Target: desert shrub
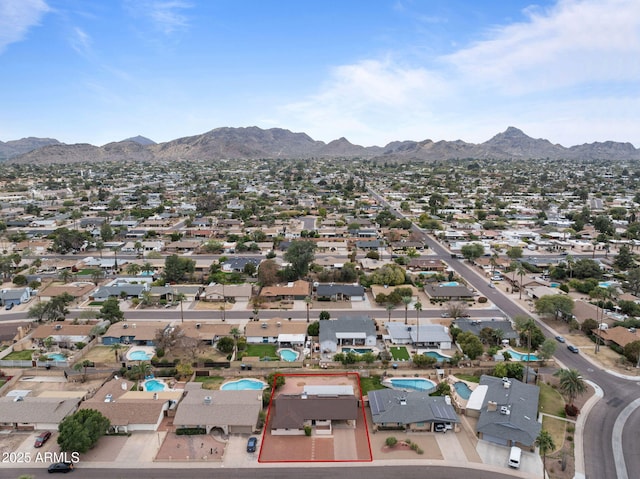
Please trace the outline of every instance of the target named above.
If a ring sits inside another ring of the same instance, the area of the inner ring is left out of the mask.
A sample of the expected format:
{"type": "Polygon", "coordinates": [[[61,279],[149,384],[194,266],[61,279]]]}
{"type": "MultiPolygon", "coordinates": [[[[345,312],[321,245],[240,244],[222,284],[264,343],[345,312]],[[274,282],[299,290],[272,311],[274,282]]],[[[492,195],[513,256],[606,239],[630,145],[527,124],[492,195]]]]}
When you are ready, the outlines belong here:
{"type": "Polygon", "coordinates": [[[390,436],[391,437],[387,437],[385,441],[386,446],[391,447],[395,446],[397,443],[398,442],[396,437],[390,436]]]}
{"type": "Polygon", "coordinates": [[[579,413],[579,409],[574,405],[570,404],[566,404],[565,407],[565,412],[567,416],[572,417],[576,417],[579,413]]]}

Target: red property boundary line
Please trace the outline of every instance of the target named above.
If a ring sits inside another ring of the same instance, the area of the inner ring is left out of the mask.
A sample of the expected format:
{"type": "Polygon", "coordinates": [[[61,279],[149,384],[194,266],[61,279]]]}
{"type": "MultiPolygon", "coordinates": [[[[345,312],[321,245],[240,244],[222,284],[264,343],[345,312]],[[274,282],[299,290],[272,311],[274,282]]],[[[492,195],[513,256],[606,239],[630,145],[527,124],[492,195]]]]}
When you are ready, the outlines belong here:
{"type": "Polygon", "coordinates": [[[369,433],[360,379],[360,375],[355,372],[342,372],[344,373],[292,374],[285,374],[278,373],[274,375],[272,387],[272,393],[270,398],[267,416],[264,426],[264,430],[262,434],[260,452],[258,458],[258,463],[290,463],[294,462],[299,463],[335,463],[358,462],[373,462],[373,457],[369,433]],[[278,377],[281,376],[286,378],[323,377],[340,377],[355,378],[358,389],[358,395],[360,400],[361,410],[364,422],[364,428],[367,440],[367,446],[369,455],[369,459],[337,460],[322,461],[312,460],[262,460],[262,447],[267,433],[267,429],[270,422],[273,401],[275,394],[275,385],[278,377]]]}

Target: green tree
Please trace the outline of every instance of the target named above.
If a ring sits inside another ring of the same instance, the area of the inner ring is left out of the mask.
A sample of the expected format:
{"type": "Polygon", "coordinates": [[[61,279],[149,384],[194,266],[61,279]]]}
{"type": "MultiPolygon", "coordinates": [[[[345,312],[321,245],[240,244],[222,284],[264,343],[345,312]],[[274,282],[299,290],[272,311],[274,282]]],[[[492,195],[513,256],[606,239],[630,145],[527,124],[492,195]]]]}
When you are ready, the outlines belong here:
{"type": "Polygon", "coordinates": [[[131,276],[135,276],[139,274],[141,270],[141,266],[135,263],[130,263],[126,266],[125,270],[127,274],[131,276]]]}
{"type": "Polygon", "coordinates": [[[406,281],[406,273],[404,268],[396,264],[387,264],[373,272],[370,278],[372,283],[373,284],[393,286],[404,284],[406,281]]]}
{"type": "Polygon", "coordinates": [[[229,336],[224,336],[218,340],[216,345],[217,349],[223,353],[228,354],[233,352],[235,346],[235,342],[233,338],[229,336]]]}
{"type": "Polygon", "coordinates": [[[483,354],[483,347],[481,342],[479,338],[470,332],[463,332],[458,334],[456,340],[465,355],[467,355],[472,361],[483,354]]]}
{"type": "Polygon", "coordinates": [[[330,314],[328,311],[324,310],[319,312],[319,319],[322,320],[329,320],[330,318],[330,314]]]}
{"type": "Polygon", "coordinates": [[[121,310],[119,304],[119,300],[115,297],[109,297],[103,304],[97,316],[98,318],[108,320],[112,324],[124,320],[124,314],[121,310]]]}
{"type": "Polygon", "coordinates": [[[39,301],[35,303],[28,309],[27,316],[29,318],[31,318],[38,322],[42,322],[47,314],[48,310],[48,302],[39,301]]]}
{"type": "Polygon", "coordinates": [[[587,391],[587,386],[579,371],[575,369],[561,369],[553,374],[559,378],[559,390],[568,398],[570,406],[573,406],[573,403],[578,396],[583,394],[587,391]]]}
{"type": "Polygon", "coordinates": [[[546,456],[548,452],[552,452],[556,446],[551,435],[547,430],[541,429],[539,434],[535,442],[538,447],[541,454],[543,458],[543,479],[546,477],[546,456]]]}
{"type": "Polygon", "coordinates": [[[169,256],[165,259],[164,278],[166,282],[173,283],[180,282],[185,278],[187,274],[192,274],[195,270],[195,261],[189,258],[180,257],[176,254],[169,256]]]}
{"type": "Polygon", "coordinates": [[[60,433],[57,440],[60,450],[66,452],[74,452],[85,453],[90,449],[94,447],[98,441],[108,430],[110,426],[110,421],[99,412],[92,409],[82,409],[64,419],[59,425],[58,429],[60,433]]]}
{"type": "Polygon", "coordinates": [[[614,266],[620,270],[627,270],[635,265],[635,259],[633,254],[630,249],[627,245],[622,245],[619,249],[618,254],[614,261],[614,266]]]}
{"type": "Polygon", "coordinates": [[[124,349],[124,346],[120,343],[113,343],[110,348],[110,350],[114,352],[114,356],[115,362],[118,362],[120,358],[119,357],[119,352],[124,349]]]}
{"type": "Polygon", "coordinates": [[[640,294],[640,268],[636,267],[629,270],[627,274],[627,282],[626,286],[631,293],[636,295],[640,294]]]}
{"type": "Polygon", "coordinates": [[[543,360],[547,360],[551,358],[555,353],[557,345],[556,341],[549,339],[545,339],[539,349],[538,354],[543,360]]]}
{"type": "Polygon", "coordinates": [[[72,302],[74,298],[70,294],[65,292],[52,298],[51,300],[46,303],[46,314],[47,320],[52,321],[59,321],[64,320],[67,314],[69,314],[68,305],[72,302]]]}
{"type": "Polygon", "coordinates": [[[319,334],[319,329],[320,325],[319,321],[315,321],[311,323],[310,323],[307,329],[307,335],[310,336],[318,336],[319,334]]]}
{"type": "Polygon", "coordinates": [[[313,260],[316,244],[310,241],[293,241],[286,250],[283,256],[286,261],[291,264],[287,268],[290,273],[288,275],[290,279],[294,280],[302,278],[306,276],[309,270],[309,266],[313,260]]]}
{"type": "Polygon", "coordinates": [[[88,360],[82,360],[84,361],[78,362],[72,368],[77,371],[83,370],[82,381],[83,383],[86,382],[87,376],[87,368],[91,366],[92,366],[92,362],[88,360]]]}
{"type": "Polygon", "coordinates": [[[624,354],[625,358],[636,365],[640,364],[640,339],[629,343],[624,346],[624,354]]]}
{"type": "Polygon", "coordinates": [[[461,249],[461,253],[466,260],[473,262],[484,254],[484,246],[480,243],[471,243],[464,245],[461,249]]]}
{"type": "Polygon", "coordinates": [[[551,315],[557,320],[563,318],[567,320],[572,316],[574,305],[573,299],[567,295],[561,294],[555,295],[545,295],[536,300],[535,307],[537,313],[551,315]]]}

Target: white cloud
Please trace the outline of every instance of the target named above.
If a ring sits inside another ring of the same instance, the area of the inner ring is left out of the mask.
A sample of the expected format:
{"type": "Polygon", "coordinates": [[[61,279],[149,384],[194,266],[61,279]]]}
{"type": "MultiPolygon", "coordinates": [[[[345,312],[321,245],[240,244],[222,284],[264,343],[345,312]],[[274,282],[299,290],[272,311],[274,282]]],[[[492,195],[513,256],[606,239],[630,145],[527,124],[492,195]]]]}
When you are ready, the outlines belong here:
{"type": "Polygon", "coordinates": [[[33,26],[38,25],[42,16],[50,10],[46,3],[42,0],[0,0],[0,53],[5,50],[8,45],[23,40],[29,29],[33,26]]]}
{"type": "Polygon", "coordinates": [[[181,0],[127,0],[127,6],[131,14],[135,16],[149,18],[157,30],[165,34],[170,34],[176,31],[185,29],[189,26],[188,18],[183,11],[194,7],[191,3],[181,0]]]}
{"type": "Polygon", "coordinates": [[[71,45],[74,50],[81,55],[86,56],[91,53],[91,47],[92,41],[90,36],[82,29],[78,27],[74,27],[72,32],[72,36],[70,40],[71,45]]]}
{"type": "Polygon", "coordinates": [[[398,64],[391,56],[382,60],[371,59],[337,67],[333,70],[329,80],[315,94],[282,109],[281,125],[294,125],[318,139],[329,140],[343,136],[356,143],[381,145],[392,139],[460,139],[476,142],[484,141],[510,125],[517,126],[532,136],[545,137],[568,146],[585,142],[606,140],[627,141],[638,135],[630,125],[637,125],[640,85],[640,2],[636,0],[562,0],[547,10],[529,8],[525,11],[526,21],[492,29],[483,39],[452,54],[431,60],[427,68],[421,59],[408,66],[398,64]]]}

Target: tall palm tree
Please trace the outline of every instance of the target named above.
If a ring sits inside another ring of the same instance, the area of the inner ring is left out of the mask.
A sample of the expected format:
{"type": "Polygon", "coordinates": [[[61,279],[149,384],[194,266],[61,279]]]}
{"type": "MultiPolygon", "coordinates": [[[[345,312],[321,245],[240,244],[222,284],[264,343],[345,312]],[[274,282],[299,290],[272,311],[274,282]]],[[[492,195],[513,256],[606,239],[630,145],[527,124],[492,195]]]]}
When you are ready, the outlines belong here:
{"type": "Polygon", "coordinates": [[[569,403],[572,407],[575,399],[587,391],[587,386],[579,371],[575,369],[559,369],[554,375],[558,377],[560,382],[559,387],[560,391],[569,398],[569,403]]]}
{"type": "Polygon", "coordinates": [[[422,304],[419,300],[415,302],[414,307],[416,311],[416,322],[417,326],[416,333],[417,341],[415,342],[419,342],[419,335],[420,329],[419,318],[419,314],[422,309],[422,304]]]}
{"type": "Polygon", "coordinates": [[[239,328],[235,327],[231,328],[230,333],[233,337],[234,339],[234,358],[238,357],[237,356],[237,343],[238,339],[242,333],[239,328]]]}
{"type": "Polygon", "coordinates": [[[523,281],[523,276],[527,274],[527,270],[526,269],[520,261],[517,265],[517,274],[518,274],[520,278],[519,287],[519,299],[522,299],[523,281]]]}
{"type": "Polygon", "coordinates": [[[516,326],[520,331],[522,333],[526,333],[527,335],[527,362],[525,362],[525,383],[528,384],[529,372],[528,362],[531,351],[531,339],[532,331],[537,328],[535,321],[531,318],[516,318],[516,326]]]}
{"type": "Polygon", "coordinates": [[[543,458],[543,479],[546,477],[545,470],[546,472],[546,457],[547,453],[554,450],[556,446],[551,435],[547,430],[541,429],[541,430],[535,442],[538,447],[543,458]]]}
{"type": "Polygon", "coordinates": [[[386,305],[386,309],[388,313],[388,317],[389,323],[391,320],[391,311],[396,308],[395,307],[392,303],[387,303],[386,305]]]}
{"type": "Polygon", "coordinates": [[[311,297],[310,296],[306,296],[304,302],[305,300],[306,312],[306,319],[308,324],[310,322],[310,318],[309,314],[312,303],[313,302],[311,297]]]}
{"type": "Polygon", "coordinates": [[[412,297],[410,296],[403,296],[402,299],[405,309],[405,325],[408,324],[408,316],[407,318],[408,312],[408,307],[412,300],[412,297]]]}
{"type": "Polygon", "coordinates": [[[125,348],[124,347],[121,343],[115,343],[113,344],[112,344],[110,349],[114,352],[115,360],[117,363],[119,360],[119,351],[125,348]]]}
{"type": "Polygon", "coordinates": [[[145,262],[142,266],[142,271],[146,273],[147,274],[154,271],[154,268],[152,264],[148,262],[145,262]]]}

